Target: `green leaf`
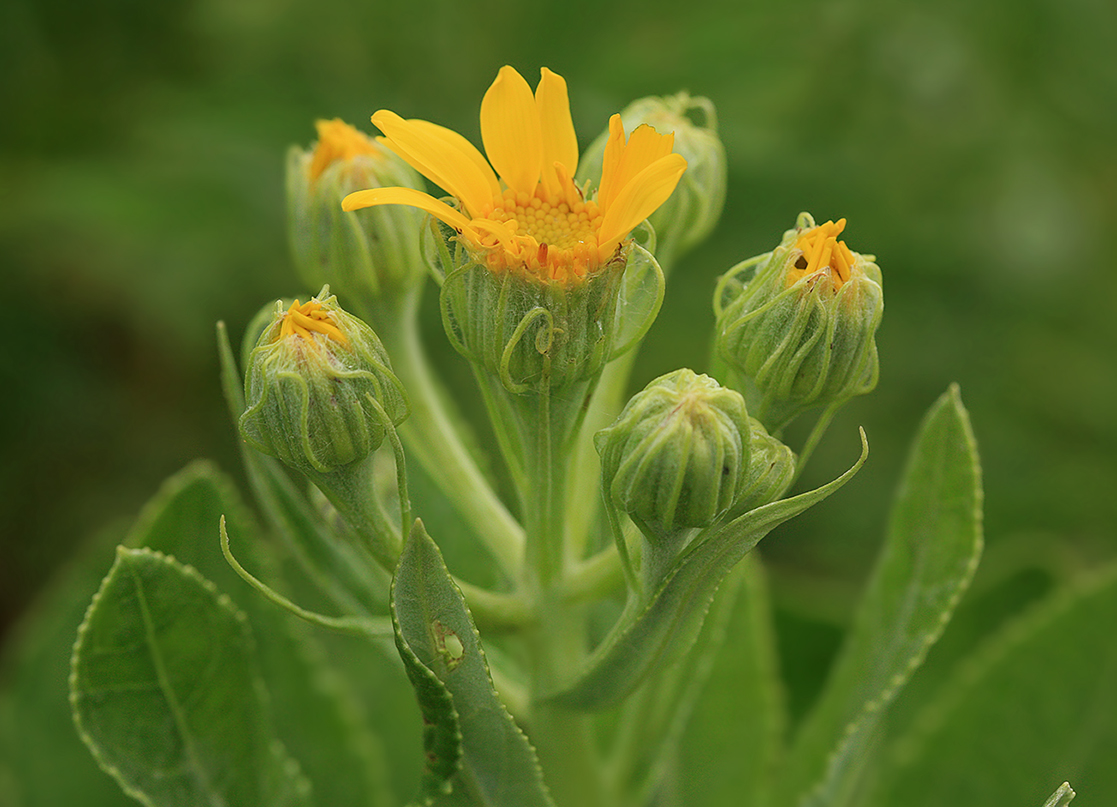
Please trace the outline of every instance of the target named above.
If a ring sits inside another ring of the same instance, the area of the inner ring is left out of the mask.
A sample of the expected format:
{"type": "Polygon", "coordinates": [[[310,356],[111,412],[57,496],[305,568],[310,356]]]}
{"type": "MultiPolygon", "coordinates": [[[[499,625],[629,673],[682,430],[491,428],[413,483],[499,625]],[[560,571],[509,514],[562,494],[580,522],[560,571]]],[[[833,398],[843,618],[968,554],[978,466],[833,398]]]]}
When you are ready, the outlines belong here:
{"type": "Polygon", "coordinates": [[[885,545],[851,629],[818,702],[799,731],[783,769],[773,805],[842,805],[853,795],[874,745],[882,716],[941,633],[976,569],[982,546],[981,517],[982,491],[976,444],[956,386],[951,388],[929,410],[916,437],[890,518],[885,545]]]}
{"type": "Polygon", "coordinates": [[[734,520],[685,553],[668,574],[664,582],[644,611],[614,631],[591,657],[583,674],[566,689],[550,697],[571,708],[598,709],[613,705],[635,690],[652,670],[665,667],[687,652],[696,639],[717,588],[728,572],[774,528],[828,497],[852,478],[867,459],[868,445],[862,431],[862,454],[853,467],[837,479],[815,490],[759,507],[734,520]]]}
{"type": "Polygon", "coordinates": [[[264,688],[255,666],[254,648],[242,614],[195,570],[155,551],[119,548],[116,561],[91,604],[75,645],[71,681],[71,701],[79,731],[101,765],[116,778],[125,791],[145,804],[169,807],[180,805],[309,805],[309,785],[273,735],[264,688]]]}
{"type": "Polygon", "coordinates": [[[1064,782],[1052,795],[1045,803],[1043,807],[1065,807],[1073,800],[1075,793],[1068,783],[1064,782]]]}
{"type": "Polygon", "coordinates": [[[453,794],[447,803],[507,807],[552,807],[534,750],[502,704],[493,687],[479,637],[461,593],[453,583],[437,547],[420,522],[416,521],[406,542],[392,587],[392,610],[396,625],[396,644],[416,692],[427,728],[425,742],[428,763],[420,790],[420,803],[429,804],[447,794],[453,794]]]}
{"type": "Polygon", "coordinates": [[[973,657],[962,663],[953,681],[945,685],[939,697],[925,707],[908,735],[897,740],[876,804],[913,806],[951,804],[1035,804],[1058,782],[1070,779],[1091,804],[1117,804],[1117,648],[1112,627],[1117,623],[1117,565],[1089,583],[1054,595],[1008,626],[973,657]]]}
{"type": "MultiPolygon", "coordinates": [[[[260,537],[231,480],[210,462],[195,461],[166,481],[153,499],[146,505],[128,539],[129,546],[143,546],[172,556],[179,562],[195,568],[246,613],[253,628],[265,683],[274,698],[273,716],[277,734],[311,780],[317,800],[324,804],[377,805],[388,803],[386,767],[380,742],[361,718],[361,710],[354,705],[355,694],[330,663],[327,652],[319,646],[319,636],[255,593],[233,570],[220,553],[217,524],[223,514],[238,537],[238,555],[256,571],[273,580],[279,577],[279,564],[260,537]]],[[[352,645],[344,652],[353,656],[352,645]]]]}
{"type": "Polygon", "coordinates": [[[774,769],[786,723],[766,576],[758,555],[752,553],[741,563],[742,583],[726,629],[727,637],[721,647],[710,676],[680,744],[682,779],[682,805],[760,805],[774,769]]]}

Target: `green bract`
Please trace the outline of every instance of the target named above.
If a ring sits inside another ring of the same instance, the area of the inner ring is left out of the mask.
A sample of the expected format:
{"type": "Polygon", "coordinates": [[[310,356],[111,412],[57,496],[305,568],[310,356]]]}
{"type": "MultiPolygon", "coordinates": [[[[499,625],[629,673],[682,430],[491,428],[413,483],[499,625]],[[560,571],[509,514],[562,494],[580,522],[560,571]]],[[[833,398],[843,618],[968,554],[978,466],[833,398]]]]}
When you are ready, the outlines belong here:
{"type": "Polygon", "coordinates": [[[320,295],[301,307],[297,300],[286,312],[277,301],[272,324],[263,331],[249,358],[245,382],[246,409],[239,421],[240,432],[251,446],[300,470],[326,472],[364,458],[384,441],[388,424],[399,424],[409,412],[403,387],[392,372],[388,356],[375,333],[360,320],[344,312],[325,288],[320,295]],[[316,317],[321,329],[294,324],[298,318],[316,317]]]}
{"type": "Polygon", "coordinates": [[[797,469],[796,454],[780,440],[770,435],[761,422],[755,418],[749,416],[749,460],[747,469],[738,486],[737,496],[730,512],[735,516],[779,499],[792,484],[797,469]]]}
{"type": "Polygon", "coordinates": [[[497,378],[508,391],[516,393],[562,388],[597,377],[614,352],[617,301],[626,267],[633,261],[655,261],[639,244],[629,243],[615,257],[590,274],[577,279],[545,280],[531,272],[516,270],[494,271],[474,259],[462,244],[440,239],[437,259],[446,273],[441,296],[444,324],[451,341],[460,353],[497,378]]]}

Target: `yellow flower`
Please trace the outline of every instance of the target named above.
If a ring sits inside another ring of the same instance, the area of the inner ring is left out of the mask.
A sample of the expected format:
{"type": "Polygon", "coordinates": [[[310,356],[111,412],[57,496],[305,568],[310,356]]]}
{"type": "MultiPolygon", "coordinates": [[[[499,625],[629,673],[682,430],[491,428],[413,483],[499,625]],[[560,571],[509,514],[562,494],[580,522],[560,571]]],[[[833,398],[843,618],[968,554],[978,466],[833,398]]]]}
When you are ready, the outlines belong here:
{"type": "Polygon", "coordinates": [[[309,178],[315,180],[334,162],[340,160],[348,160],[363,154],[379,155],[380,151],[374,142],[366,135],[340,119],[336,118],[331,120],[317,120],[315,124],[319,137],[308,168],[309,178]]]}
{"type": "Polygon", "coordinates": [[[803,253],[788,271],[787,286],[789,287],[803,278],[824,270],[829,271],[833,290],[838,291],[851,277],[851,273],[855,265],[855,257],[844,241],[838,241],[837,236],[841,234],[846,224],[846,219],[842,218],[837,223],[830,221],[807,230],[798,236],[795,247],[803,253]]]}
{"type": "Polygon", "coordinates": [[[342,201],[345,211],[383,204],[403,204],[420,208],[452,227],[475,257],[493,271],[523,269],[543,279],[567,282],[594,273],[613,258],[630,231],[667,200],[685,169],[686,159],[672,152],[673,134],[661,135],[648,125],[640,126],[627,139],[619,115],[612,116],[596,198],[587,199],[572,179],[577,169],[578,151],[564,79],[544,67],[535,93],[513,67],[504,66],[483,98],[480,116],[482,138],[489,161],[460,134],[424,120],[406,120],[384,109],[371,117],[384,134],[384,142],[422,174],[457,199],[459,210],[425,193],[407,188],[382,188],[353,192],[342,201]]]}

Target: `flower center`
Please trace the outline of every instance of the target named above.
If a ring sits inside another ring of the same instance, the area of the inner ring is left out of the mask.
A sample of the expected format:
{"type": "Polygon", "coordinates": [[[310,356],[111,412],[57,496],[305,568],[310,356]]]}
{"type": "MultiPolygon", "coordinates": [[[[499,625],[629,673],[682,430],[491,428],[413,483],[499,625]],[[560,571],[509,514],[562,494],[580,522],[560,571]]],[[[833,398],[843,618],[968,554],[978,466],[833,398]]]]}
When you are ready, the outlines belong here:
{"type": "Polygon", "coordinates": [[[337,327],[328,311],[323,308],[317,301],[311,300],[303,305],[297,298],[284,315],[280,333],[277,340],[286,338],[293,335],[310,340],[313,332],[321,333],[345,345],[348,340],[343,332],[337,327]]]}
{"type": "Polygon", "coordinates": [[[492,225],[486,226],[475,219],[473,223],[490,236],[479,245],[486,250],[485,261],[491,270],[525,268],[542,278],[565,281],[582,277],[596,269],[600,263],[598,234],[602,223],[602,215],[596,202],[583,200],[580,193],[572,184],[557,199],[540,186],[534,195],[507,189],[494,201],[492,210],[485,218],[492,225]]]}
{"type": "Polygon", "coordinates": [[[531,197],[509,189],[504,192],[501,202],[493,210],[491,218],[514,227],[517,235],[533,237],[538,245],[546,245],[551,249],[570,250],[580,243],[591,242],[596,244],[601,217],[595,202],[577,201],[572,205],[565,200],[542,199],[539,195],[531,197]]]}
{"type": "Polygon", "coordinates": [[[855,260],[853,253],[844,242],[836,240],[846,226],[846,219],[842,218],[837,223],[830,221],[799,234],[795,247],[803,253],[788,272],[787,283],[789,287],[805,277],[824,271],[829,272],[835,292],[850,280],[855,260]]]}

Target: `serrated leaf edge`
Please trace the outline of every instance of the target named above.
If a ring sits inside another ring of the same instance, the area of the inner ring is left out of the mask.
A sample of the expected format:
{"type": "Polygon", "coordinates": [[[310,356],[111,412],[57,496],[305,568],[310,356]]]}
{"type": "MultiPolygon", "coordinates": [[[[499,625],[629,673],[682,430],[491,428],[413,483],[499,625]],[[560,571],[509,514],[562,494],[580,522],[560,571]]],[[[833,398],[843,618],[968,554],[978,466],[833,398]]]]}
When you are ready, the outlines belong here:
{"type": "MultiPolygon", "coordinates": [[[[983,523],[983,509],[984,495],[981,469],[976,440],[969,417],[961,401],[959,386],[953,383],[940,401],[942,406],[950,404],[962,413],[960,421],[977,484],[975,503],[975,521],[977,529],[974,550],[954,592],[941,612],[935,630],[926,634],[918,650],[909,660],[904,669],[893,676],[888,685],[877,697],[865,704],[861,711],[846,727],[824,766],[825,775],[800,800],[801,805],[808,805],[817,800],[833,778],[834,769],[844,754],[848,744],[861,727],[889,705],[924,661],[929,650],[941,637],[957,606],[968,589],[979,564],[984,544],[983,523]]],[[[927,423],[938,413],[935,405],[922,422],[927,423]]]]}
{"type": "MultiPolygon", "coordinates": [[[[454,762],[454,771],[439,784],[440,792],[445,796],[453,790],[450,781],[454,775],[460,772],[462,765],[461,760],[464,755],[459,715],[453,702],[453,698],[449,690],[433,671],[420,660],[404,637],[394,608],[391,608],[392,619],[396,640],[396,646],[400,653],[407,656],[404,666],[409,679],[412,673],[423,676],[432,683],[447,703],[452,720],[454,736],[458,751],[457,757],[454,762]]],[[[429,807],[437,796],[430,796],[425,798],[419,798],[409,803],[409,807],[429,807]]],[[[425,767],[425,773],[434,776],[429,767],[425,767]]],[[[420,711],[422,711],[422,704],[420,700],[420,711]]]]}
{"type": "MultiPolygon", "coordinates": [[[[544,777],[537,750],[509,712],[495,687],[481,638],[465,597],[449,572],[435,542],[422,527],[423,534],[434,547],[446,578],[462,605],[479,653],[482,666],[503,718],[523,741],[531,752],[534,773],[546,798],[553,804],[553,799],[544,777]]],[[[451,788],[443,792],[449,794],[452,790],[452,780],[454,775],[461,774],[464,770],[465,749],[461,744],[463,739],[457,711],[453,704],[453,695],[437,675],[418,658],[404,637],[393,605],[391,609],[393,623],[398,646],[402,643],[410,657],[429,677],[435,681],[448,697],[457,728],[457,737],[461,751],[456,771],[446,782],[451,788]]],[[[393,576],[392,587],[393,592],[392,603],[395,604],[394,591],[396,581],[393,576]]],[[[421,807],[428,807],[433,802],[427,801],[421,807]]],[[[421,527],[421,520],[417,520],[417,524],[421,527]]]]}
{"type": "MultiPolygon", "coordinates": [[[[113,778],[125,793],[147,807],[160,807],[143,792],[130,785],[117,767],[106,759],[99,746],[83,725],[78,704],[78,661],[90,628],[90,621],[118,567],[126,556],[146,555],[165,565],[178,568],[215,596],[216,604],[230,613],[241,627],[250,652],[255,653],[255,641],[250,631],[247,616],[231,600],[195,568],[159,551],[144,547],[134,548],[118,545],[115,562],[103,579],[85,612],[71,653],[68,700],[77,733],[91,753],[99,767],[113,778]]],[[[288,753],[282,742],[275,738],[271,746],[272,753],[282,760],[295,785],[296,791],[305,796],[311,792],[311,783],[302,771],[298,761],[288,753]]],[[[258,698],[270,707],[270,697],[257,670],[252,682],[258,698]]]]}
{"type": "MultiPolygon", "coordinates": [[[[225,509],[233,514],[231,521],[249,528],[256,535],[259,531],[253,515],[244,502],[231,478],[213,461],[202,458],[190,461],[178,471],[165,479],[155,494],[145,503],[126,535],[123,545],[131,549],[141,548],[143,540],[168,505],[191,485],[203,480],[213,483],[225,509]]],[[[182,566],[188,566],[176,560],[182,566]]]]}

